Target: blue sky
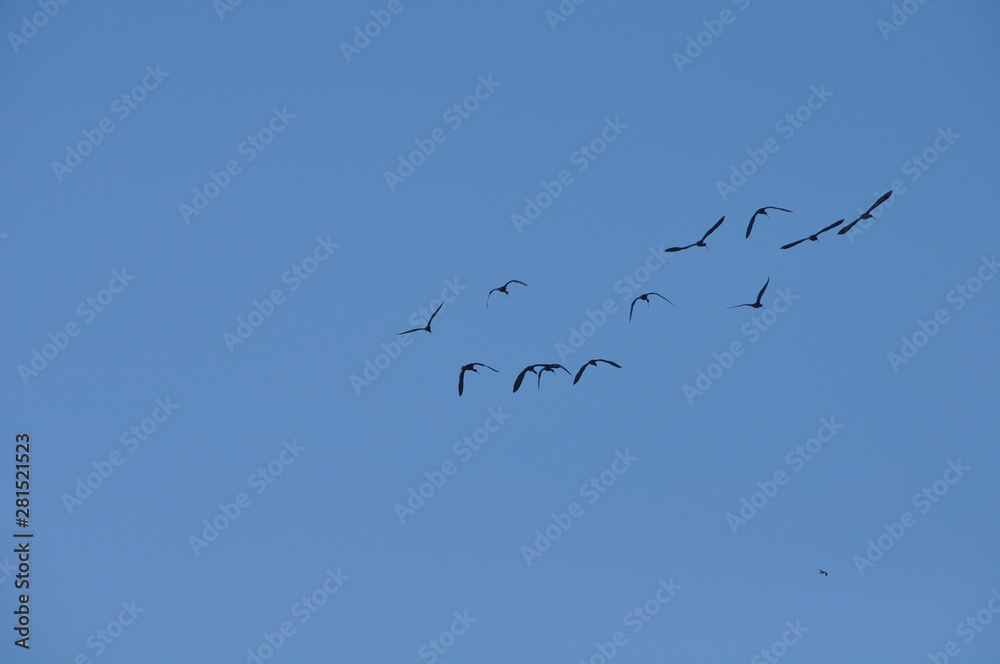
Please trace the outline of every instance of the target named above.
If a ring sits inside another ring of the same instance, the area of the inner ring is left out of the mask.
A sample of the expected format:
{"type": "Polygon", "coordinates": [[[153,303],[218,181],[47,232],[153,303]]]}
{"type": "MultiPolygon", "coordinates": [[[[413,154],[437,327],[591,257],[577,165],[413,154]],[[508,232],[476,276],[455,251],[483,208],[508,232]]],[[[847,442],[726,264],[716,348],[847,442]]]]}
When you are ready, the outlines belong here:
{"type": "Polygon", "coordinates": [[[7,478],[13,477],[15,433],[31,434],[31,521],[14,528],[1,557],[4,662],[994,662],[999,652],[997,349],[1000,232],[991,218],[997,148],[998,7],[989,2],[521,2],[461,7],[415,2],[156,5],[8,2],[1,125],[7,158],[0,165],[7,478]],[[14,645],[16,532],[32,532],[29,651],[14,645]],[[592,357],[620,363],[590,368],[576,385],[562,372],[510,392],[516,374],[530,363],[563,363],[574,372],[592,357]],[[844,217],[849,223],[890,188],[888,202],[849,233],[778,249],[844,217]],[[723,214],[708,247],[667,254],[663,248],[695,242],[723,214]],[[445,301],[430,333],[397,337],[445,301]],[[458,367],[483,361],[500,371],[469,375],[458,397],[458,367]],[[765,204],[793,209],[760,219],[744,239],[750,214],[765,204]],[[762,309],[726,308],[752,300],[770,278],[762,309]],[[675,304],[630,300],[647,291],[661,292],[675,304]],[[510,298],[488,291],[511,279],[510,298]]]}

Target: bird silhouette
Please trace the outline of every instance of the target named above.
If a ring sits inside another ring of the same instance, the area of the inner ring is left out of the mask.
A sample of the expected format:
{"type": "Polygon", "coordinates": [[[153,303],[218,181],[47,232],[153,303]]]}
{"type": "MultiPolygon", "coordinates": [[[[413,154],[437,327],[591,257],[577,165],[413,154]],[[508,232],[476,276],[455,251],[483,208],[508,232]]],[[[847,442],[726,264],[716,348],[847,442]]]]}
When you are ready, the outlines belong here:
{"type": "Polygon", "coordinates": [[[842,219],[824,228],[812,235],[797,241],[788,244],[781,247],[781,249],[788,249],[808,240],[814,241],[818,241],[818,237],[819,235],[836,227],[843,223],[844,219],[842,219]]]}
{"type": "Polygon", "coordinates": [[[543,373],[547,371],[554,373],[556,369],[562,369],[567,372],[568,375],[572,376],[572,373],[561,364],[546,364],[542,365],[536,365],[541,367],[537,373],[538,379],[538,388],[540,388],[540,380],[543,373]]]}
{"type": "Polygon", "coordinates": [[[527,284],[521,281],[517,280],[510,280],[502,286],[491,290],[488,295],[487,302],[486,306],[488,307],[489,299],[493,292],[501,292],[505,294],[510,298],[510,295],[507,288],[511,283],[517,283],[522,285],[527,286],[527,284]]]}
{"type": "Polygon", "coordinates": [[[539,375],[538,368],[548,366],[544,364],[534,364],[523,369],[516,378],[513,387],[513,392],[517,392],[521,385],[525,376],[529,372],[539,375]]]}
{"type": "Polygon", "coordinates": [[[818,574],[819,573],[825,576],[828,576],[828,573],[825,571],[821,569],[818,570],[818,574]]]}
{"type": "Polygon", "coordinates": [[[757,216],[762,214],[768,217],[767,210],[778,210],[791,213],[791,210],[773,206],[766,206],[757,210],[752,216],[746,231],[746,237],[748,239],[757,216]]]}
{"type": "Polygon", "coordinates": [[[416,328],[399,333],[397,335],[402,335],[418,331],[426,331],[431,334],[431,323],[434,318],[443,306],[443,302],[441,303],[430,317],[427,322],[425,326],[416,328]]]}
{"type": "Polygon", "coordinates": [[[762,308],[761,300],[764,293],[769,283],[769,276],[767,281],[758,294],[755,302],[751,303],[736,305],[727,308],[749,307],[756,308],[762,308]]]}
{"type": "Polygon", "coordinates": [[[499,372],[491,366],[481,363],[474,363],[463,365],[460,372],[458,387],[458,392],[460,396],[463,394],[464,388],[464,376],[466,371],[472,371],[476,373],[479,373],[475,367],[480,366],[485,367],[495,372],[499,372]]]}
{"type": "Polygon", "coordinates": [[[696,246],[707,247],[705,241],[723,222],[726,216],[723,216],[708,230],[698,242],[682,247],[673,247],[665,249],[665,252],[674,252],[684,250],[696,246]]]}
{"type": "Polygon", "coordinates": [[[844,234],[850,231],[851,228],[861,220],[872,218],[871,212],[880,205],[890,198],[893,192],[890,190],[884,194],[865,212],[838,232],[838,236],[844,234]]]}
{"type": "Polygon", "coordinates": [[[631,321],[634,307],[637,301],[642,300],[646,301],[648,307],[649,303],[650,305],[649,296],[655,295],[666,301],[671,304],[673,304],[672,302],[660,294],[654,292],[650,292],[641,295],[635,298],[631,303],[629,321],[631,321]]]}
{"type": "Polygon", "coordinates": [[[621,368],[620,365],[612,361],[601,359],[592,359],[586,363],[580,368],[575,377],[573,382],[574,386],[580,379],[583,374],[585,369],[589,366],[595,366],[596,368],[598,362],[602,362],[608,364],[617,368],[621,368]]]}

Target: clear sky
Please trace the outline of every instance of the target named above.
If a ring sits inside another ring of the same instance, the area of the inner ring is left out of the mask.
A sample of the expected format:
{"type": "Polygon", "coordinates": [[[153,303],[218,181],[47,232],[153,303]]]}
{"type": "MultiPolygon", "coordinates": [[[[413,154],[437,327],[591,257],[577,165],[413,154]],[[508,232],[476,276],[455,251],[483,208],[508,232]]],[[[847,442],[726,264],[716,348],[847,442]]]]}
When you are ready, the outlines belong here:
{"type": "Polygon", "coordinates": [[[428,1],[95,3],[5,2],[0,221],[5,479],[0,660],[7,662],[749,662],[995,662],[1000,654],[997,403],[1000,237],[995,212],[1000,7],[992,2],[606,2],[433,3],[428,1]],[[15,433],[30,433],[30,520],[15,527],[15,433]],[[530,363],[563,363],[573,374],[592,357],[620,363],[588,368],[577,385],[562,370],[511,392],[515,376],[530,363]],[[842,218],[852,221],[888,189],[894,196],[849,233],[778,249],[842,218]],[[16,533],[31,532],[29,589],[17,590],[16,533]],[[30,652],[14,645],[19,593],[29,592],[30,652]],[[692,243],[725,214],[707,247],[666,254],[664,248],[692,243]],[[466,374],[464,396],[457,395],[459,366],[473,361],[499,369],[466,374]],[[794,210],[760,217],[746,240],[750,215],[765,204],[794,210]],[[444,300],[430,333],[398,334],[418,325],[444,300]],[[629,322],[631,299],[652,290],[673,301],[638,302],[629,322]],[[769,278],[761,309],[726,307],[751,301],[769,278]],[[509,296],[487,292],[513,278],[509,296]]]}

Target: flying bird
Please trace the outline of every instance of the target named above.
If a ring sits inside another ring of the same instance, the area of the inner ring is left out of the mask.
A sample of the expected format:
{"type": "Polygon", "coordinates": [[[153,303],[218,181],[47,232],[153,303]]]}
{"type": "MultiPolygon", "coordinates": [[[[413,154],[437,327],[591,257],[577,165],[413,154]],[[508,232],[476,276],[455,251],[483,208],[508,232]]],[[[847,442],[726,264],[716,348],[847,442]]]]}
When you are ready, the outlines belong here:
{"type": "Polygon", "coordinates": [[[746,231],[746,237],[748,239],[757,216],[762,214],[768,217],[767,210],[778,210],[791,213],[793,211],[782,208],[773,206],[766,206],[757,210],[752,216],[746,231]]]}
{"type": "Polygon", "coordinates": [[[539,375],[538,368],[548,366],[544,364],[534,364],[536,365],[531,365],[525,368],[520,372],[515,381],[513,387],[513,392],[517,392],[521,385],[525,376],[529,372],[539,375]]]}
{"type": "Polygon", "coordinates": [[[500,292],[505,294],[510,297],[507,287],[512,283],[517,283],[522,285],[527,286],[527,284],[521,281],[517,280],[510,280],[502,286],[498,288],[493,289],[489,292],[486,306],[488,307],[489,300],[492,292],[500,292]]]}
{"type": "Polygon", "coordinates": [[[747,307],[758,308],[762,308],[761,300],[764,293],[769,283],[769,276],[767,281],[758,294],[755,302],[751,303],[736,305],[727,308],[747,307]]]}
{"type": "Polygon", "coordinates": [[[474,363],[463,365],[460,372],[458,387],[458,392],[460,396],[463,394],[464,388],[464,375],[466,371],[472,371],[476,373],[479,373],[475,367],[482,366],[487,368],[495,372],[499,372],[491,366],[481,363],[474,363]]]}
{"type": "Polygon", "coordinates": [[[573,384],[575,385],[580,379],[584,371],[587,367],[592,365],[596,367],[598,362],[602,362],[608,364],[617,368],[621,368],[620,365],[612,361],[601,359],[592,359],[582,366],[577,373],[574,379],[573,384]]]}
{"type": "Polygon", "coordinates": [[[850,231],[851,228],[861,220],[872,218],[871,212],[876,208],[887,200],[893,194],[892,189],[884,194],[864,213],[839,231],[838,230],[838,235],[844,234],[850,231]]]}
{"type": "Polygon", "coordinates": [[[708,230],[698,242],[682,247],[673,247],[665,249],[665,252],[674,252],[687,249],[696,246],[707,247],[705,241],[723,222],[726,216],[723,216],[708,230]]]}
{"type": "Polygon", "coordinates": [[[543,365],[535,365],[541,367],[537,373],[538,379],[538,388],[540,388],[540,381],[542,374],[546,371],[550,372],[555,373],[555,369],[562,369],[567,372],[567,374],[572,376],[572,373],[561,364],[545,364],[543,365]]]}
{"type": "Polygon", "coordinates": [[[629,321],[631,321],[634,308],[636,301],[643,300],[647,303],[647,307],[650,303],[648,296],[655,295],[666,301],[671,304],[673,304],[672,302],[660,294],[654,292],[650,292],[641,295],[637,297],[632,301],[630,309],[630,314],[629,321]]]}
{"type": "Polygon", "coordinates": [[[821,569],[818,570],[818,574],[819,573],[825,576],[828,576],[828,573],[825,571],[821,569]]]}
{"type": "Polygon", "coordinates": [[[427,322],[425,326],[416,328],[399,333],[397,335],[402,335],[418,331],[426,331],[431,334],[431,323],[434,318],[443,306],[443,301],[430,317],[427,322]]]}
{"type": "Polygon", "coordinates": [[[812,235],[797,241],[788,244],[781,247],[781,249],[788,249],[808,240],[814,241],[818,241],[818,237],[819,235],[836,227],[843,223],[844,219],[842,219],[826,227],[812,235]]]}

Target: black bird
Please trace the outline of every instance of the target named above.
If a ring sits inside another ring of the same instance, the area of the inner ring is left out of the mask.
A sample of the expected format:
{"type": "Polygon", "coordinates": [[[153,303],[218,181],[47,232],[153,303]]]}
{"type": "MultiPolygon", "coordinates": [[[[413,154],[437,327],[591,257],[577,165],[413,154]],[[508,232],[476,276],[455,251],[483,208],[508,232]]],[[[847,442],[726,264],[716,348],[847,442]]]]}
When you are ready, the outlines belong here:
{"type": "Polygon", "coordinates": [[[443,306],[443,302],[441,303],[430,317],[427,322],[425,326],[416,328],[399,333],[397,335],[402,335],[418,331],[426,331],[431,334],[431,323],[434,318],[443,306]]]}
{"type": "Polygon", "coordinates": [[[819,569],[818,572],[819,573],[825,576],[828,576],[828,574],[826,571],[819,569]]]}
{"type": "Polygon", "coordinates": [[[510,297],[507,287],[512,283],[517,283],[522,285],[527,286],[527,284],[521,281],[517,280],[510,280],[505,284],[501,287],[492,289],[489,293],[486,306],[488,307],[489,300],[492,292],[501,292],[505,294],[510,297]]]}
{"type": "Polygon", "coordinates": [[[723,216],[708,230],[698,242],[682,247],[673,247],[665,249],[665,252],[674,252],[687,249],[696,246],[707,247],[705,241],[723,222],[726,216],[723,216]]]}
{"type": "Polygon", "coordinates": [[[572,376],[571,372],[560,364],[546,364],[544,365],[536,365],[541,367],[537,373],[538,379],[538,388],[540,388],[540,381],[542,373],[546,371],[550,372],[555,373],[555,369],[562,369],[567,372],[567,374],[572,376]]]}
{"type": "Polygon", "coordinates": [[[843,228],[838,232],[838,236],[844,234],[850,231],[851,228],[861,220],[872,218],[871,212],[876,208],[887,200],[893,194],[892,189],[881,196],[869,209],[856,219],[843,228]]]}
{"type": "Polygon", "coordinates": [[[536,365],[531,365],[522,370],[517,377],[513,386],[513,392],[517,392],[521,385],[525,376],[529,371],[540,376],[540,374],[537,369],[539,367],[545,367],[545,364],[534,364],[536,365]]]}
{"type": "Polygon", "coordinates": [[[788,244],[781,247],[781,249],[787,249],[797,245],[807,240],[818,241],[818,236],[823,233],[836,227],[843,223],[844,219],[842,219],[826,227],[814,234],[805,238],[788,244]]]}
{"type": "Polygon", "coordinates": [[[463,394],[464,388],[464,375],[466,371],[472,371],[476,373],[479,373],[475,366],[483,366],[495,372],[499,372],[497,370],[488,365],[481,363],[469,363],[471,364],[463,365],[461,368],[458,386],[458,392],[460,396],[463,394]]]}
{"type": "Polygon", "coordinates": [[[636,302],[640,300],[646,301],[648,307],[649,303],[650,305],[649,296],[655,295],[666,301],[671,304],[673,304],[672,302],[660,294],[654,292],[650,292],[641,295],[637,297],[632,301],[630,309],[630,314],[629,321],[631,321],[634,308],[636,302]]]}
{"type": "Polygon", "coordinates": [[[587,367],[592,365],[596,367],[598,362],[603,362],[617,368],[621,368],[620,365],[612,361],[601,359],[592,359],[582,366],[577,373],[574,379],[573,384],[575,385],[580,379],[584,371],[587,367]]]}
{"type": "Polygon", "coordinates": [[[791,213],[793,211],[782,208],[773,206],[767,206],[757,210],[753,215],[751,219],[747,228],[746,235],[748,239],[752,229],[757,216],[762,214],[768,217],[767,210],[778,210],[791,213]]]}
{"type": "Polygon", "coordinates": [[[758,294],[755,302],[746,304],[735,305],[727,308],[734,308],[748,306],[746,307],[758,308],[762,308],[761,300],[764,293],[769,283],[769,276],[767,281],[758,294]]]}

